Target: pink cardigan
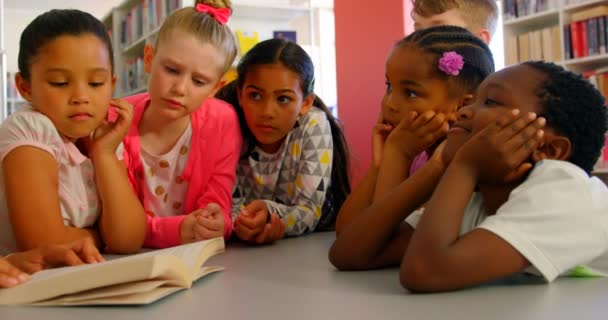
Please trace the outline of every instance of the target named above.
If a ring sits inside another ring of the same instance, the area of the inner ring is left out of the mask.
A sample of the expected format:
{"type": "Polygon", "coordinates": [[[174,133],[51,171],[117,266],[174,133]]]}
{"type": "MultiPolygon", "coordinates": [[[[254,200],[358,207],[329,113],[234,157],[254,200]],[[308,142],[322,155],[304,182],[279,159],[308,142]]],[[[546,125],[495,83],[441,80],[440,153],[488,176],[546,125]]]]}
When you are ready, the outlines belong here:
{"type": "MultiPolygon", "coordinates": [[[[228,239],[232,232],[231,206],[232,202],[232,193],[236,178],[235,174],[241,148],[242,138],[236,113],[229,104],[214,98],[208,98],[203,104],[191,114],[191,124],[192,130],[191,149],[187,163],[182,176],[189,184],[184,210],[185,214],[180,216],[162,217],[152,217],[147,214],[147,230],[144,247],[163,248],[180,244],[179,227],[186,214],[214,202],[218,204],[222,209],[224,220],[224,238],[228,239]]],[[[141,157],[138,127],[144,111],[149,104],[150,98],[148,92],[124,98],[134,106],[134,115],[130,130],[123,141],[124,147],[123,157],[127,167],[129,179],[134,190],[143,203],[140,183],[144,175],[141,157]]]]}

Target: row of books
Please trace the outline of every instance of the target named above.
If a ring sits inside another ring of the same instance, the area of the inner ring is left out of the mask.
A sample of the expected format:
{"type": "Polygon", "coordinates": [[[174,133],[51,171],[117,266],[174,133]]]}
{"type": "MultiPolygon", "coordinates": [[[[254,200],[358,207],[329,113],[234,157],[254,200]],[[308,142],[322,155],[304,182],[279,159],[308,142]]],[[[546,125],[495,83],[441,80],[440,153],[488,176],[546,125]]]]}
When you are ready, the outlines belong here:
{"type": "Polygon", "coordinates": [[[558,62],[562,60],[560,41],[560,30],[558,26],[547,28],[517,35],[505,35],[505,59],[506,65],[510,65],[529,60],[543,60],[547,61],[558,62]]]}
{"type": "Polygon", "coordinates": [[[126,14],[124,18],[121,22],[121,26],[120,41],[122,45],[126,46],[146,35],[161,25],[165,17],[169,15],[173,11],[181,7],[181,0],[144,0],[133,6],[126,14]]]}
{"type": "Polygon", "coordinates": [[[560,8],[571,3],[575,3],[581,0],[503,0],[503,16],[505,20],[508,20],[523,17],[529,15],[560,8]]]}
{"type": "Polygon", "coordinates": [[[577,12],[573,13],[571,17],[572,22],[564,26],[564,49],[566,58],[573,59],[608,53],[608,5],[601,5],[577,12]]]}
{"type": "MultiPolygon", "coordinates": [[[[598,69],[585,72],[581,75],[586,78],[601,92],[605,99],[608,99],[608,67],[598,69]]],[[[594,168],[597,172],[597,170],[608,171],[608,133],[606,142],[601,154],[596,163],[594,168]]]]}
{"type": "Polygon", "coordinates": [[[123,73],[121,79],[122,92],[123,92],[127,95],[133,94],[139,91],[143,91],[147,87],[148,81],[148,73],[144,71],[144,66],[143,57],[137,57],[137,58],[126,60],[123,70],[123,73]]]}

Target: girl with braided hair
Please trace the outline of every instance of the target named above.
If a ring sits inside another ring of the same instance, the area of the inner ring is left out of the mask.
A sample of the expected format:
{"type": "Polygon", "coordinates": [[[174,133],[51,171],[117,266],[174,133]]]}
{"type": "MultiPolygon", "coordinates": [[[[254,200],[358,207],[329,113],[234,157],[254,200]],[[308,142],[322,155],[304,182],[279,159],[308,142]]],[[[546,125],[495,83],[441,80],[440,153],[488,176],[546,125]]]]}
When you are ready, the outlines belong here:
{"type": "Polygon", "coordinates": [[[429,198],[440,178],[446,165],[441,157],[433,154],[437,147],[444,139],[457,110],[473,100],[475,90],[484,78],[494,71],[493,56],[485,43],[467,30],[456,26],[437,26],[415,32],[397,43],[389,55],[386,65],[386,92],[382,100],[382,109],[373,134],[372,152],[373,162],[367,174],[346,200],[338,216],[336,229],[338,236],[330,255],[331,262],[341,269],[365,269],[399,265],[405,250],[407,233],[401,232],[401,222],[414,211],[422,207],[429,198]],[[400,223],[387,223],[396,220],[400,223]]]}

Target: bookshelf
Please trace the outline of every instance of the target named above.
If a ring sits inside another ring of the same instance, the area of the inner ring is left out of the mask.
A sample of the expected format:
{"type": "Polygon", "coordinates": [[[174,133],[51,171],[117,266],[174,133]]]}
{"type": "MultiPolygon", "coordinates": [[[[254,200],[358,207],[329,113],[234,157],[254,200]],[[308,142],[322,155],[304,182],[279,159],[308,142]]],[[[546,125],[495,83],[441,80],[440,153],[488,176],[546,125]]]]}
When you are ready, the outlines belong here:
{"type": "MultiPolygon", "coordinates": [[[[505,56],[505,66],[528,60],[545,60],[552,61],[584,76],[600,90],[608,100],[608,0],[502,0],[503,23],[505,56]],[[606,11],[598,10],[600,6],[606,6],[606,11]]],[[[608,143],[595,167],[594,174],[599,175],[608,175],[608,143]]]]}
{"type": "MultiPolygon", "coordinates": [[[[184,7],[193,6],[195,0],[126,0],[118,6],[112,9],[102,20],[111,33],[114,50],[115,67],[118,80],[114,95],[120,97],[139,93],[146,90],[147,82],[147,76],[143,69],[143,51],[146,44],[153,43],[163,21],[165,17],[173,11],[184,7]]],[[[311,56],[315,62],[319,61],[321,56],[315,30],[316,19],[315,14],[320,9],[313,7],[312,0],[233,0],[233,14],[228,24],[234,32],[239,31],[246,35],[257,33],[259,41],[272,38],[274,31],[296,31],[297,41],[311,56]]]]}
{"type": "Polygon", "coordinates": [[[15,72],[6,72],[6,103],[4,104],[5,108],[5,116],[7,117],[14,112],[18,110],[18,109],[25,101],[20,95],[16,87],[15,82],[15,72]]]}

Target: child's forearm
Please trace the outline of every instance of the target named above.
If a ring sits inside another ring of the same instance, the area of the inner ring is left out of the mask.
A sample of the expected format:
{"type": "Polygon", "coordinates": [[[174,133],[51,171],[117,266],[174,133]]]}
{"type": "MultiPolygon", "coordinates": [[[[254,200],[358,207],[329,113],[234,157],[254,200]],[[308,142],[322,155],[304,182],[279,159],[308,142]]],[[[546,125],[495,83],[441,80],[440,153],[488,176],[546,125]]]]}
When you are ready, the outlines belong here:
{"type": "Polygon", "coordinates": [[[100,196],[102,205],[102,212],[99,223],[101,237],[104,242],[110,251],[114,253],[133,253],[137,251],[142,247],[146,233],[146,219],[143,207],[139,200],[134,193],[128,179],[126,169],[122,161],[116,158],[115,154],[95,154],[92,158],[94,164],[96,181],[98,192],[100,196]]]}
{"type": "Polygon", "coordinates": [[[382,159],[382,163],[378,172],[378,176],[373,195],[373,200],[374,202],[385,196],[386,194],[390,192],[409,176],[409,169],[412,163],[412,159],[405,159],[399,151],[389,145],[388,144],[385,148],[382,159]]]}
{"type": "Polygon", "coordinates": [[[411,239],[403,260],[401,270],[402,283],[408,278],[408,274],[418,273],[422,267],[425,271],[431,277],[449,273],[454,271],[448,265],[452,258],[458,258],[449,250],[459,239],[462,220],[465,210],[472,196],[476,185],[476,181],[472,174],[469,174],[467,168],[454,161],[446,171],[426,207],[425,212],[422,216],[411,239]]]}
{"type": "Polygon", "coordinates": [[[335,266],[341,269],[367,269],[395,265],[399,265],[413,229],[408,225],[402,223],[409,215],[427,201],[443,172],[443,167],[430,162],[412,176],[390,192],[367,208],[346,227],[339,236],[332,247],[330,254],[330,259],[335,266]]]}
{"type": "Polygon", "coordinates": [[[337,217],[336,224],[336,234],[339,235],[346,226],[358,215],[366,208],[371,205],[378,174],[378,168],[372,164],[364,178],[362,180],[346,199],[341,208],[337,217]]]}
{"type": "Polygon", "coordinates": [[[50,244],[60,244],[72,242],[84,238],[89,237],[93,239],[96,246],[100,248],[102,244],[100,240],[99,234],[95,228],[79,228],[66,226],[61,230],[54,231],[48,230],[49,232],[45,233],[44,236],[30,237],[21,241],[17,238],[17,244],[20,251],[32,250],[50,244]]]}

